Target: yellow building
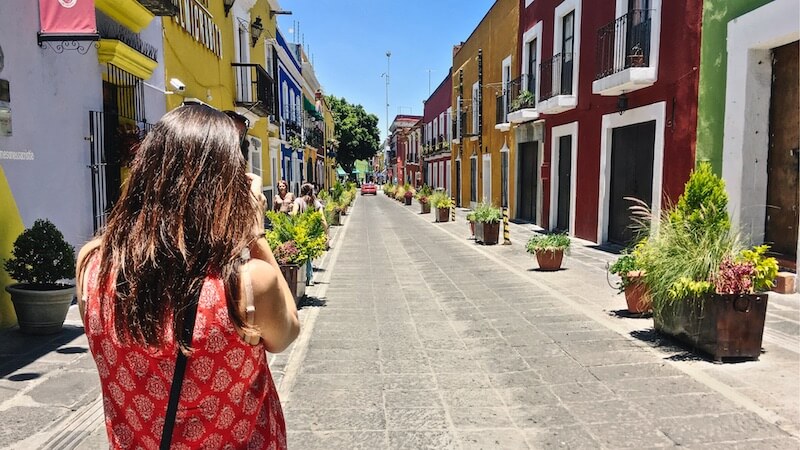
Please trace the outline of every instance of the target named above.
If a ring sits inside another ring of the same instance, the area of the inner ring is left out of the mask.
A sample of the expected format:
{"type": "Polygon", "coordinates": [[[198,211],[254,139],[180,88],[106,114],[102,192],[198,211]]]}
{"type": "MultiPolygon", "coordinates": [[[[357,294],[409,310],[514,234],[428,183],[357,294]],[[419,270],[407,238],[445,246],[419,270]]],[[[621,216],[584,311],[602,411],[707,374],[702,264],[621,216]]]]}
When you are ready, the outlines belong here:
{"type": "Polygon", "coordinates": [[[337,142],[336,139],[334,118],[329,106],[324,95],[320,95],[320,102],[322,106],[322,113],[324,121],[324,131],[325,157],[323,162],[324,168],[324,177],[322,185],[327,189],[331,188],[336,180],[335,169],[337,164],[334,155],[337,142]]]}
{"type": "Polygon", "coordinates": [[[516,172],[515,163],[514,138],[507,116],[512,81],[520,69],[517,53],[519,18],[519,2],[515,0],[497,0],[486,14],[467,40],[454,48],[452,80],[453,88],[452,107],[455,130],[453,137],[453,189],[459,205],[473,207],[479,202],[491,203],[496,206],[507,206],[513,211],[515,200],[515,182],[511,176],[516,172]]]}
{"type": "Polygon", "coordinates": [[[233,2],[223,2],[204,0],[187,0],[179,3],[180,9],[176,16],[164,19],[164,75],[170,94],[166,96],[167,111],[184,104],[205,104],[223,111],[235,111],[249,120],[248,143],[248,169],[263,178],[265,196],[271,200],[274,182],[280,176],[271,169],[277,166],[270,157],[269,135],[277,136],[277,126],[274,121],[277,104],[273,44],[276,27],[274,11],[281,10],[276,0],[241,0],[233,2]]]}

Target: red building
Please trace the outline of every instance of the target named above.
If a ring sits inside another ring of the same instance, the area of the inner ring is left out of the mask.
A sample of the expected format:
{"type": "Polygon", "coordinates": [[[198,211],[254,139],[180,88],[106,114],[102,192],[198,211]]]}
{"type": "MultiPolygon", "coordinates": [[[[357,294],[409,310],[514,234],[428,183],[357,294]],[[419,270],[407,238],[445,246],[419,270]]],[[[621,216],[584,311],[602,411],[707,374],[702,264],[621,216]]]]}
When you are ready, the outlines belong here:
{"type": "Polygon", "coordinates": [[[695,162],[695,141],[697,125],[697,97],[702,2],[691,0],[520,0],[520,44],[521,77],[511,83],[519,86],[518,92],[529,91],[535,99],[517,103],[527,106],[509,114],[509,120],[516,125],[517,216],[539,224],[546,229],[564,230],[575,236],[600,243],[608,242],[627,244],[631,238],[628,197],[640,198],[658,212],[669,200],[676,200],[695,162]]]}
{"type": "Polygon", "coordinates": [[[411,145],[418,141],[417,133],[414,129],[423,117],[412,115],[397,115],[394,119],[390,127],[390,134],[389,142],[390,148],[390,154],[388,159],[390,167],[388,171],[392,176],[391,181],[400,184],[408,183],[414,185],[416,176],[419,171],[419,163],[414,161],[416,156],[411,145]]]}
{"type": "Polygon", "coordinates": [[[423,162],[425,183],[435,188],[444,188],[449,194],[451,189],[451,149],[452,129],[451,124],[452,82],[452,68],[448,74],[425,102],[422,123],[424,131],[423,162]]]}

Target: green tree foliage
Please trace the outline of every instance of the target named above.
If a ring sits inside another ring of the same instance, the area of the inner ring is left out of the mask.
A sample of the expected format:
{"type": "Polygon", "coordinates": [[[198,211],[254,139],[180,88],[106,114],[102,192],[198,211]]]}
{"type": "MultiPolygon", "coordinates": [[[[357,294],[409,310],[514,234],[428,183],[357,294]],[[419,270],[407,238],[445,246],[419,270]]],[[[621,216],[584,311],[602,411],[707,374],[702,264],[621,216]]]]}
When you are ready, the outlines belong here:
{"type": "Polygon", "coordinates": [[[709,163],[704,162],[694,171],[685,186],[685,191],[680,197],[675,207],[670,213],[670,220],[674,223],[683,223],[692,228],[700,228],[715,231],[727,232],[730,228],[730,222],[727,209],[728,199],[724,182],[721,178],[714,174],[709,163]]]}
{"type": "Polygon", "coordinates": [[[52,222],[46,219],[37,219],[31,228],[27,229],[17,237],[13,246],[12,257],[4,263],[5,269],[13,279],[21,283],[26,283],[41,286],[55,284],[58,280],[73,278],[75,271],[75,256],[73,247],[66,242],[63,235],[52,222]]]}
{"type": "Polygon", "coordinates": [[[346,172],[351,172],[357,159],[369,159],[376,154],[379,148],[379,140],[378,119],[376,115],[367,113],[363,106],[348,103],[346,99],[328,95],[326,99],[330,106],[334,120],[336,138],[339,143],[336,158],[346,172]]]}

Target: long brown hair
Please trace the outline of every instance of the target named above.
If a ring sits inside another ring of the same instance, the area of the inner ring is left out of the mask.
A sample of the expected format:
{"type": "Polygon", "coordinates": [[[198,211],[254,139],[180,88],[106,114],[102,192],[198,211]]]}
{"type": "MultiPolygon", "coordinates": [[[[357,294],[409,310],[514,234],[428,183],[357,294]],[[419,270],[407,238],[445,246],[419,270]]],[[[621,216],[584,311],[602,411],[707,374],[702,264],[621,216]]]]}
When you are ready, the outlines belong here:
{"type": "Polygon", "coordinates": [[[237,326],[247,327],[238,306],[240,253],[255,237],[254,221],[258,207],[251,198],[245,162],[239,150],[239,136],[232,120],[224,114],[206,106],[182,106],[164,115],[144,140],[132,164],[129,178],[121,196],[110,214],[103,238],[99,292],[106,293],[114,279],[113,302],[116,333],[119,338],[150,346],[164,344],[170,321],[176,342],[180,342],[186,308],[197,298],[207,276],[218,276],[224,282],[229,316],[237,326]]]}

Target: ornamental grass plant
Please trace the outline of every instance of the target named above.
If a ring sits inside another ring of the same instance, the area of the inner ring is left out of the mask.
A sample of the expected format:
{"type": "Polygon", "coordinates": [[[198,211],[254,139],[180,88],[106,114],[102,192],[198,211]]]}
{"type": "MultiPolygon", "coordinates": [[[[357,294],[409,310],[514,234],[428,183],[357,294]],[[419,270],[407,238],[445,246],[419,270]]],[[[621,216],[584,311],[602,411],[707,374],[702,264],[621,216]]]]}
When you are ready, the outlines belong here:
{"type": "Polygon", "coordinates": [[[568,235],[564,233],[555,233],[551,234],[538,234],[531,237],[526,244],[526,250],[530,253],[535,253],[539,251],[555,252],[560,250],[564,252],[565,254],[569,252],[571,241],[568,235]]]}
{"type": "Polygon", "coordinates": [[[502,219],[502,210],[487,203],[479,203],[472,214],[474,214],[474,221],[481,223],[499,223],[502,219]]]}

